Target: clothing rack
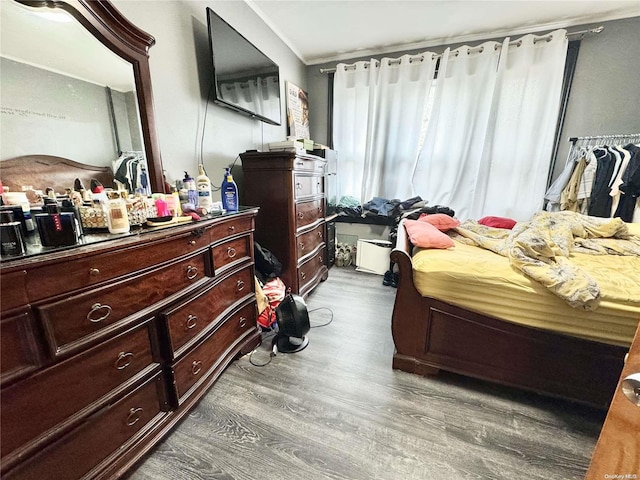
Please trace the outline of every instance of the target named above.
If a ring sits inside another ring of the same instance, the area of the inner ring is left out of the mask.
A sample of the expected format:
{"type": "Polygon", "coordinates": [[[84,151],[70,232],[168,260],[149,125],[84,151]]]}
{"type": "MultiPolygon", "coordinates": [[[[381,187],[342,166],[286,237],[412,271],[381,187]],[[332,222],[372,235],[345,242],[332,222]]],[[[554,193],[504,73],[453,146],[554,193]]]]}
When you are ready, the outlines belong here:
{"type": "MultiPolygon", "coordinates": [[[[582,38],[586,35],[592,33],[598,34],[604,30],[604,26],[600,26],[589,29],[572,32],[567,32],[566,37],[578,36],[582,38]]],[[[540,41],[545,40],[549,41],[552,37],[552,32],[538,37],[534,40],[534,43],[540,41]]],[[[334,74],[337,68],[333,67],[334,68],[320,68],[319,70],[321,74],[334,74]]],[[[410,62],[415,61],[420,61],[424,60],[424,54],[410,56],[410,62]]],[[[481,45],[469,48],[469,53],[478,52],[482,52],[483,48],[481,45]]],[[[520,46],[522,42],[519,38],[518,40],[509,41],[509,45],[520,46]]],[[[390,64],[398,64],[402,62],[399,58],[390,60],[390,64]]],[[[432,57],[434,60],[442,57],[442,54],[433,54],[432,57]]],[[[348,69],[354,69],[356,68],[355,64],[345,66],[348,69]]],[[[450,53],[456,57],[459,53],[454,50],[450,53]]],[[[496,50],[502,47],[500,45],[496,45],[496,50]]],[[[368,66],[369,62],[365,62],[365,68],[368,66]]]]}
{"type": "Polygon", "coordinates": [[[574,145],[579,142],[582,143],[582,142],[607,141],[613,140],[619,142],[629,143],[633,143],[640,142],[640,133],[633,134],[624,134],[602,135],[591,136],[575,137],[570,137],[569,141],[574,145]]]}

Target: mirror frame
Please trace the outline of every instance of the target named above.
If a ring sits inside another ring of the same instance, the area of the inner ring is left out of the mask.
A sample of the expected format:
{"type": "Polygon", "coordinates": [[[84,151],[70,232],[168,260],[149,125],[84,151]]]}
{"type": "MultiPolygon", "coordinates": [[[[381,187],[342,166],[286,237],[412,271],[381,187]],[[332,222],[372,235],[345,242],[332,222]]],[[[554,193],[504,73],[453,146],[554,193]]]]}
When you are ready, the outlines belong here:
{"type": "Polygon", "coordinates": [[[152,192],[165,193],[162,161],[156,132],[149,62],[149,48],[155,44],[155,38],[138,28],[128,20],[107,0],[14,0],[29,7],[62,9],[73,16],[77,20],[102,43],[113,52],[132,64],[133,68],[140,119],[150,182],[152,192]]]}

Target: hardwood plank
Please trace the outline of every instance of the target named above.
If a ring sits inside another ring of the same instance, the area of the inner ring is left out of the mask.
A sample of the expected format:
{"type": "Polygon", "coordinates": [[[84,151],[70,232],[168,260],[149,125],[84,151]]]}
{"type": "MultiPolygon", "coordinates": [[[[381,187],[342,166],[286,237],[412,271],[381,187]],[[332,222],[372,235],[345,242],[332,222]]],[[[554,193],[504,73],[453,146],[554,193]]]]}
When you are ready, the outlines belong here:
{"type": "MultiPolygon", "coordinates": [[[[381,286],[382,277],[335,267],[328,278],[307,299],[312,326],[327,322],[328,312],[314,308],[329,307],[334,312],[331,325],[310,330],[308,348],[296,354],[277,354],[266,367],[254,367],[247,355],[232,364],[194,410],[131,474],[133,480],[165,478],[188,479],[275,479],[284,478],[329,479],[439,479],[446,478],[511,479],[583,478],[604,418],[602,411],[442,372],[439,376],[423,377],[391,369],[393,343],[389,326],[396,289],[381,286]]],[[[256,364],[269,359],[269,340],[252,355],[256,364]]]]}

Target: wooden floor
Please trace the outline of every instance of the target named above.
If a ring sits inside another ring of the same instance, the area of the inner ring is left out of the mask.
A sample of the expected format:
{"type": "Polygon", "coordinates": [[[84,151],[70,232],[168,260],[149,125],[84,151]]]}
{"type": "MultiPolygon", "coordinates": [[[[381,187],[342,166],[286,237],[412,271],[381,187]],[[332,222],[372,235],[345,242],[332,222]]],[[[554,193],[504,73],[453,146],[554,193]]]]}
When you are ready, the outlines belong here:
{"type": "MultiPolygon", "coordinates": [[[[329,279],[318,287],[307,300],[312,326],[326,322],[330,315],[326,310],[311,311],[324,306],[334,311],[331,325],[310,330],[308,348],[296,354],[279,354],[263,368],[251,365],[248,355],[233,363],[194,410],[131,474],[132,480],[185,479],[305,479],[388,479],[392,480],[429,479],[583,479],[604,418],[605,412],[444,373],[430,379],[391,369],[393,346],[389,323],[396,289],[382,286],[380,276],[355,272],[350,268],[331,268],[329,279]]],[[[253,362],[262,363],[269,359],[267,347],[253,353],[253,362]]]]}

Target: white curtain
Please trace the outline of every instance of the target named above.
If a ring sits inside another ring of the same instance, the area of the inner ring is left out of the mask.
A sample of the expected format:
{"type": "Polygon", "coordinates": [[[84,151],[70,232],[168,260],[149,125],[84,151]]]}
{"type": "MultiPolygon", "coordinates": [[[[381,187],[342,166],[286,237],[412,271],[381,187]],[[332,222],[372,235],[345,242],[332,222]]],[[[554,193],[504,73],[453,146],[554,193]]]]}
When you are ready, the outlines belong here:
{"type": "Polygon", "coordinates": [[[411,194],[410,179],[418,149],[426,102],[436,66],[435,55],[425,51],[421,61],[407,55],[397,59],[384,58],[379,62],[359,62],[348,68],[343,63],[337,66],[334,82],[334,147],[338,152],[339,158],[337,174],[339,194],[352,196],[364,203],[375,197],[407,199],[411,194]]]}
{"type": "Polygon", "coordinates": [[[470,214],[469,209],[481,171],[483,150],[489,128],[500,54],[499,43],[487,42],[479,48],[471,49],[465,45],[454,51],[446,50],[442,56],[437,81],[433,109],[431,113],[423,146],[412,178],[414,191],[433,205],[446,205],[454,209],[458,218],[466,218],[470,214]]]}
{"type": "Polygon", "coordinates": [[[417,161],[413,181],[414,191],[433,204],[442,204],[453,208],[460,219],[477,218],[487,215],[504,216],[524,221],[542,207],[558,115],[567,45],[566,31],[559,30],[539,41],[532,35],[523,36],[515,45],[509,45],[508,37],[498,50],[493,42],[485,43],[478,53],[465,47],[444,54],[437,80],[434,110],[431,114],[424,145],[417,161]]]}

